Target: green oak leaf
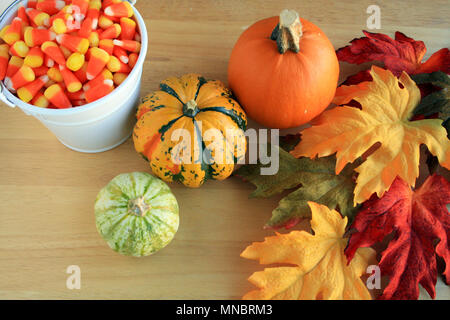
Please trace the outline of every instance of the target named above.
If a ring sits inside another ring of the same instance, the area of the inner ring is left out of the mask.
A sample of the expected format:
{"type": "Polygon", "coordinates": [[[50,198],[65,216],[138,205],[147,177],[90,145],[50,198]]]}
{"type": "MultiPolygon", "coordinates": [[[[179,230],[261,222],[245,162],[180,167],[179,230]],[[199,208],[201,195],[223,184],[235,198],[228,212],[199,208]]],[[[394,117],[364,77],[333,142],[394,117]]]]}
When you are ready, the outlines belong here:
{"type": "MultiPolygon", "coordinates": [[[[267,198],[293,188],[298,188],[280,200],[278,207],[272,211],[272,218],[267,222],[266,227],[277,228],[291,228],[304,218],[311,218],[311,212],[307,202],[311,201],[328,206],[331,210],[337,208],[341,214],[352,220],[358,209],[353,206],[353,193],[355,185],[355,174],[354,169],[361,163],[348,164],[339,175],[335,175],[336,160],[334,156],[312,159],[304,157],[297,159],[283,149],[279,147],[279,170],[277,174],[269,176],[260,175],[261,164],[247,165],[240,168],[235,174],[256,186],[256,190],[250,194],[250,198],[267,198]]],[[[280,144],[290,150],[294,136],[289,136],[289,144],[284,138],[280,144]]]]}

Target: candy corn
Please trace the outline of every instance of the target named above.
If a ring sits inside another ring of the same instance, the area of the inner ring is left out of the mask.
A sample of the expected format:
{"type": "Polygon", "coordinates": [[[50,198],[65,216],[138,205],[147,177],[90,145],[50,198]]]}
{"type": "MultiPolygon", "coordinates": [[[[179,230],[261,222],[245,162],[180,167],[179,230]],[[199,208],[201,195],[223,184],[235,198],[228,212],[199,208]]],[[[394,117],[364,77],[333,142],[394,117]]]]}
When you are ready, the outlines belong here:
{"type": "Polygon", "coordinates": [[[43,108],[45,108],[49,107],[50,104],[47,98],[45,97],[43,93],[39,91],[32,100],[31,103],[32,104],[35,106],[43,108]]]}
{"type": "Polygon", "coordinates": [[[22,19],[18,17],[15,17],[12,22],[2,35],[2,39],[8,44],[11,45],[17,41],[20,40],[21,36],[22,28],[22,19]]]}
{"type": "Polygon", "coordinates": [[[102,32],[100,35],[100,39],[114,39],[118,38],[121,32],[121,26],[118,24],[113,24],[102,32]]]}
{"type": "Polygon", "coordinates": [[[82,21],[86,16],[87,11],[89,6],[89,0],[72,0],[71,3],[72,3],[73,13],[74,18],[78,21],[82,21]]]}
{"type": "Polygon", "coordinates": [[[120,61],[126,64],[128,64],[129,60],[126,50],[120,47],[116,46],[114,46],[113,49],[113,55],[117,57],[120,61]]]}
{"type": "Polygon", "coordinates": [[[29,8],[25,10],[30,20],[31,21],[37,26],[42,26],[49,27],[50,18],[49,14],[39,10],[31,8],[29,8]]]}
{"type": "Polygon", "coordinates": [[[115,39],[117,40],[113,40],[114,45],[118,46],[128,51],[137,53],[138,52],[140,51],[141,45],[140,43],[134,40],[119,40],[115,39]]]}
{"type": "Polygon", "coordinates": [[[128,73],[126,73],[116,72],[113,77],[113,81],[115,85],[119,86],[128,76],[128,73]]]}
{"type": "Polygon", "coordinates": [[[85,98],[88,103],[95,101],[105,96],[111,92],[114,88],[113,80],[107,79],[101,83],[94,87],[86,91],[85,92],[85,98]]]}
{"type": "Polygon", "coordinates": [[[60,68],[54,67],[48,69],[47,74],[50,80],[51,80],[57,83],[63,81],[63,78],[59,69],[60,68]]]}
{"type": "Polygon", "coordinates": [[[112,39],[103,39],[99,41],[98,47],[104,50],[110,55],[112,55],[115,47],[112,39]]]}
{"type": "Polygon", "coordinates": [[[24,61],[25,60],[21,58],[16,56],[11,56],[10,61],[9,59],[8,67],[6,73],[6,77],[12,77],[22,66],[24,61]]]}
{"type": "Polygon", "coordinates": [[[47,88],[44,93],[45,97],[56,107],[61,109],[65,108],[69,108],[73,106],[72,105],[70,101],[59,84],[54,84],[47,88]]]}
{"type": "Polygon", "coordinates": [[[7,77],[4,81],[5,86],[11,91],[14,91],[23,86],[35,80],[35,75],[31,67],[27,66],[28,65],[23,65],[11,78],[7,77]]]}
{"type": "Polygon", "coordinates": [[[20,40],[18,41],[16,41],[10,48],[10,54],[16,56],[24,58],[28,53],[29,52],[29,48],[24,41],[20,40]]]}
{"type": "Polygon", "coordinates": [[[31,101],[41,88],[43,88],[49,79],[48,75],[44,75],[22,87],[17,90],[17,94],[22,101],[27,102],[31,101]]]}
{"type": "Polygon", "coordinates": [[[64,82],[68,92],[75,92],[81,90],[82,86],[81,82],[78,79],[69,69],[65,67],[60,65],[59,69],[63,78],[64,82]]]}
{"type": "Polygon", "coordinates": [[[2,80],[5,78],[8,67],[9,59],[10,55],[9,54],[9,46],[6,44],[1,44],[0,47],[0,80],[2,80]]]}
{"type": "Polygon", "coordinates": [[[22,27],[27,26],[29,26],[30,22],[29,24],[28,16],[27,16],[25,7],[21,6],[18,9],[17,17],[19,17],[22,21],[22,27]]]}
{"type": "Polygon", "coordinates": [[[78,70],[74,72],[75,76],[79,79],[80,82],[84,84],[87,80],[86,72],[88,63],[85,61],[82,67],[78,70]]]}
{"type": "Polygon", "coordinates": [[[54,65],[55,67],[55,61],[49,57],[49,56],[45,54],[44,57],[44,65],[49,68],[53,67],[54,65]]]}
{"type": "Polygon", "coordinates": [[[87,11],[87,18],[90,18],[92,21],[92,30],[96,30],[98,26],[98,22],[100,13],[101,5],[102,5],[101,0],[91,0],[89,3],[89,7],[87,11]]]}
{"type": "Polygon", "coordinates": [[[87,53],[86,52],[89,48],[89,43],[88,39],[76,36],[74,36],[66,34],[60,34],[56,36],[56,38],[57,42],[67,48],[73,52],[78,52],[83,54],[87,53]]]}
{"type": "MultiPolygon", "coordinates": [[[[66,64],[66,60],[64,55],[61,49],[55,42],[51,41],[47,41],[42,44],[41,49],[45,54],[57,63],[64,66],[66,64]]],[[[48,67],[52,67],[53,65],[51,66],[47,65],[48,67]]]]}
{"type": "Polygon", "coordinates": [[[124,17],[120,19],[121,32],[120,37],[121,40],[133,40],[135,36],[136,32],[136,23],[134,20],[124,17]]]}
{"type": "Polygon", "coordinates": [[[108,79],[111,80],[113,79],[113,75],[109,70],[105,69],[99,74],[99,75],[92,80],[88,81],[87,83],[83,85],[83,90],[86,91],[87,91],[92,88],[103,82],[103,81],[108,79]]]}
{"type": "Polygon", "coordinates": [[[131,5],[127,1],[123,1],[123,2],[113,4],[105,8],[104,11],[106,15],[114,17],[119,17],[119,18],[123,17],[127,17],[129,18],[133,16],[133,9],[131,5]]]}
{"type": "Polygon", "coordinates": [[[3,27],[0,31],[0,82],[3,78],[4,85],[25,102],[44,108],[66,108],[83,105],[101,98],[123,83],[137,62],[141,48],[141,39],[134,16],[134,9],[128,1],[118,0],[28,0],[26,6],[18,6],[16,17],[12,19],[10,24],[3,27]]]}
{"type": "Polygon", "coordinates": [[[31,48],[26,56],[25,55],[24,63],[29,66],[33,68],[36,68],[42,66],[44,61],[44,54],[41,49],[41,48],[37,46],[32,48],[31,48]]]}
{"type": "Polygon", "coordinates": [[[57,13],[63,8],[64,8],[66,4],[65,1],[61,0],[45,0],[43,1],[39,1],[36,6],[36,9],[40,10],[50,15],[53,15],[57,13]]]}
{"type": "Polygon", "coordinates": [[[112,72],[115,72],[128,73],[131,71],[130,67],[126,64],[125,64],[116,57],[115,56],[111,56],[109,61],[107,65],[108,70],[112,72]]]}
{"type": "Polygon", "coordinates": [[[47,66],[43,65],[38,67],[32,68],[34,73],[35,73],[35,77],[39,77],[43,75],[46,75],[49,69],[47,66]]]}
{"type": "Polygon", "coordinates": [[[30,47],[39,46],[43,44],[43,43],[47,41],[51,41],[55,40],[56,36],[56,35],[53,31],[46,29],[39,29],[30,27],[26,27],[24,33],[24,40],[26,44],[30,47]]]}
{"type": "Polygon", "coordinates": [[[129,60],[128,65],[129,65],[131,69],[133,69],[139,57],[140,56],[136,53],[132,53],[128,56],[129,60]]]}
{"type": "Polygon", "coordinates": [[[90,47],[97,47],[99,44],[99,33],[95,31],[92,31],[89,36],[89,39],[88,37],[90,47]]]}
{"type": "Polygon", "coordinates": [[[113,22],[111,19],[104,15],[100,15],[99,19],[98,24],[102,29],[106,29],[114,24],[114,20],[113,22]]]}
{"type": "Polygon", "coordinates": [[[82,90],[75,92],[72,93],[70,92],[67,93],[67,97],[72,101],[77,100],[85,100],[85,92],[82,90]]]}
{"type": "Polygon", "coordinates": [[[110,56],[107,52],[102,49],[95,47],[90,49],[90,57],[87,68],[87,79],[90,80],[94,79],[104,68],[109,61],[110,57],[110,56]]]}
{"type": "Polygon", "coordinates": [[[72,54],[71,55],[67,60],[66,64],[67,68],[71,70],[72,71],[76,71],[80,69],[83,65],[85,61],[85,57],[84,55],[77,52],[76,52],[72,54]]]}

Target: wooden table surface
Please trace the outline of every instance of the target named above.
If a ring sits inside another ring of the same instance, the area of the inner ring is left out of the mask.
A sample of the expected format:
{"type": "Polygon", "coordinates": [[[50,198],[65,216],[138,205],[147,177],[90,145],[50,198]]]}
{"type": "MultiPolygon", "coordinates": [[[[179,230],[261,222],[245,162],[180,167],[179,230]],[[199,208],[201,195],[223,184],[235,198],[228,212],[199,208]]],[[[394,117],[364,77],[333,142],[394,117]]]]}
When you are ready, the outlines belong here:
{"type": "MultiPolygon", "coordinates": [[[[0,229],[0,299],[111,299],[237,299],[253,287],[246,281],[251,272],[263,269],[256,262],[242,259],[238,255],[249,244],[274,232],[261,229],[280,197],[252,200],[247,198],[253,187],[233,177],[223,182],[209,182],[200,189],[189,189],[177,184],[170,185],[180,204],[180,227],[175,239],[168,247],[153,256],[139,259],[121,256],[110,249],[96,232],[93,205],[98,191],[117,174],[135,171],[149,171],[148,165],[134,150],[131,139],[114,150],[98,154],[85,154],[72,151],[60,144],[52,134],[34,118],[27,116],[18,108],[12,109],[0,102],[0,229]],[[81,267],[81,290],[66,289],[66,268],[72,264],[81,267]]],[[[296,9],[301,16],[319,25],[337,48],[362,35],[361,30],[366,29],[367,7],[375,3],[381,7],[381,32],[392,35],[397,29],[426,43],[428,50],[427,56],[441,48],[449,46],[450,32],[450,4],[448,0],[418,1],[315,1],[159,0],[141,1],[135,5],[145,19],[149,35],[149,49],[144,66],[142,94],[156,90],[161,80],[167,77],[192,72],[200,73],[207,77],[226,81],[227,62],[233,45],[244,29],[257,20],[278,14],[284,8],[296,9]]],[[[439,282],[437,286],[438,298],[450,299],[450,289],[439,282]]],[[[344,74],[355,71],[344,66],[344,74]]]]}

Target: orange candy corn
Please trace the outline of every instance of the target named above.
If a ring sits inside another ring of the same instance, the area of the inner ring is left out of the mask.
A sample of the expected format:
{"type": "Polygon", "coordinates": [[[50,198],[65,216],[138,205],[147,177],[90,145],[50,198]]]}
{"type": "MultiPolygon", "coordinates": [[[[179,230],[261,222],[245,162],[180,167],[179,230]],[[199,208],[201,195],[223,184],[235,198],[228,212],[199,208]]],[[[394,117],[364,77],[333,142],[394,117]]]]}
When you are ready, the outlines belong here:
{"type": "Polygon", "coordinates": [[[30,22],[29,24],[28,16],[27,16],[25,7],[21,6],[18,9],[17,17],[19,17],[22,21],[22,27],[27,26],[29,26],[30,22]]]}
{"type": "Polygon", "coordinates": [[[89,0],[72,0],[71,2],[75,19],[79,21],[83,20],[86,17],[87,11],[89,7],[89,0]]]}
{"type": "Polygon", "coordinates": [[[70,92],[67,93],[68,98],[72,101],[77,100],[84,100],[85,98],[85,92],[82,90],[75,92],[72,93],[70,92]]]}
{"type": "Polygon", "coordinates": [[[92,31],[89,36],[89,39],[88,37],[90,47],[97,47],[99,44],[99,33],[95,31],[92,31]]]}
{"type": "Polygon", "coordinates": [[[41,49],[41,48],[37,46],[30,49],[24,60],[24,63],[29,66],[33,68],[36,68],[42,66],[44,61],[44,54],[41,49]]]}
{"type": "Polygon", "coordinates": [[[39,46],[43,44],[43,43],[47,41],[51,41],[55,40],[56,36],[56,35],[53,31],[46,29],[39,29],[30,27],[26,27],[24,33],[24,40],[26,44],[30,47],[39,46]]]}
{"type": "MultiPolygon", "coordinates": [[[[55,42],[51,41],[47,41],[42,44],[41,49],[45,54],[57,63],[64,66],[66,64],[66,60],[64,55],[61,49],[55,42]]],[[[46,66],[51,67],[54,65],[48,66],[50,65],[46,66]]]]}
{"type": "Polygon", "coordinates": [[[2,36],[2,38],[7,44],[11,45],[15,43],[17,41],[21,39],[22,25],[22,19],[18,17],[16,17],[9,26],[4,32],[2,36]]]}
{"type": "Polygon", "coordinates": [[[60,65],[59,68],[64,81],[64,83],[66,87],[68,92],[75,92],[81,90],[82,86],[82,84],[79,80],[69,69],[65,67],[60,65]]]}
{"type": "Polygon", "coordinates": [[[90,80],[94,79],[104,68],[109,61],[110,57],[110,56],[105,50],[95,47],[94,47],[90,49],[90,57],[87,68],[87,79],[90,80]]]}
{"type": "Polygon", "coordinates": [[[74,72],[75,76],[79,79],[80,82],[84,84],[87,80],[86,72],[88,63],[85,61],[82,67],[78,70],[74,72]]]}
{"type": "Polygon", "coordinates": [[[107,65],[108,70],[112,72],[115,72],[128,73],[131,71],[130,67],[122,62],[116,57],[111,55],[110,60],[107,65]]]}
{"type": "Polygon", "coordinates": [[[104,9],[104,13],[109,16],[121,18],[122,17],[127,17],[129,18],[133,16],[133,9],[131,5],[127,1],[123,1],[118,3],[112,4],[104,9]]]}
{"type": "Polygon", "coordinates": [[[120,37],[121,40],[133,40],[135,36],[136,32],[136,23],[134,20],[124,17],[120,19],[121,32],[120,37]]]}
{"type": "Polygon", "coordinates": [[[35,80],[35,76],[34,72],[31,67],[27,66],[28,65],[23,65],[11,78],[7,77],[4,81],[5,86],[11,91],[14,91],[27,84],[35,80]]]}
{"type": "Polygon", "coordinates": [[[59,84],[53,84],[45,90],[44,94],[47,99],[56,107],[60,109],[68,108],[72,107],[72,105],[70,101],[59,84]]]}
{"type": "Polygon", "coordinates": [[[88,81],[87,83],[83,85],[83,90],[86,91],[87,91],[92,88],[103,82],[103,81],[108,79],[111,80],[113,79],[113,75],[109,70],[105,69],[99,74],[99,75],[92,80],[88,81]]]}
{"type": "Polygon", "coordinates": [[[118,38],[121,32],[121,26],[118,24],[113,24],[102,32],[100,35],[100,39],[114,39],[118,38]]]}
{"type": "Polygon", "coordinates": [[[72,71],[76,71],[80,69],[83,65],[85,61],[85,57],[84,55],[77,52],[73,53],[72,53],[67,60],[66,63],[67,68],[72,71]]]}
{"type": "Polygon", "coordinates": [[[85,98],[88,103],[95,101],[105,96],[111,92],[114,88],[113,80],[109,79],[107,79],[102,82],[96,86],[90,89],[85,92],[85,98]]]}
{"type": "Polygon", "coordinates": [[[126,64],[128,64],[129,60],[126,50],[120,47],[116,46],[114,46],[113,49],[113,55],[119,59],[122,62],[126,64]]]}
{"type": "Polygon", "coordinates": [[[103,39],[99,41],[98,47],[104,50],[110,55],[112,55],[115,47],[112,39],[103,39]]]}
{"type": "Polygon", "coordinates": [[[35,77],[39,77],[43,75],[46,75],[49,69],[49,68],[43,65],[42,66],[34,68],[32,68],[34,73],[35,73],[35,77]]]}
{"type": "Polygon", "coordinates": [[[56,38],[57,42],[67,48],[73,52],[78,52],[83,54],[87,53],[86,52],[89,48],[89,40],[85,38],[70,35],[66,34],[60,34],[56,36],[56,38]]]}
{"type": "Polygon", "coordinates": [[[9,54],[9,45],[7,44],[1,44],[0,47],[0,80],[2,80],[5,78],[8,67],[9,59],[10,55],[9,54]]]}
{"type": "Polygon", "coordinates": [[[44,95],[43,93],[39,91],[32,100],[31,103],[32,105],[43,108],[47,108],[50,104],[48,100],[44,95]]]}
{"type": "Polygon", "coordinates": [[[134,40],[119,40],[115,39],[117,40],[113,40],[114,45],[118,46],[128,51],[137,53],[138,52],[140,51],[141,45],[140,43],[134,40]]]}
{"type": "Polygon", "coordinates": [[[39,2],[38,2],[36,6],[36,9],[40,10],[50,15],[53,15],[57,13],[63,8],[64,8],[66,4],[65,1],[61,0],[44,0],[39,2]]]}
{"type": "Polygon", "coordinates": [[[49,57],[49,56],[45,54],[44,57],[44,65],[49,68],[54,67],[55,65],[55,61],[49,57]]]}
{"type": "Polygon", "coordinates": [[[20,40],[18,41],[16,41],[10,48],[10,54],[16,56],[24,58],[28,53],[29,52],[29,48],[24,41],[20,40]]]}
{"type": "Polygon", "coordinates": [[[78,36],[85,38],[89,38],[90,34],[93,29],[92,27],[93,23],[92,18],[87,17],[87,18],[84,19],[78,32],[78,36]]]}
{"type": "Polygon", "coordinates": [[[21,58],[16,56],[11,56],[10,61],[9,59],[8,67],[6,73],[6,77],[12,77],[22,66],[24,61],[25,60],[21,58]]]}
{"type": "Polygon", "coordinates": [[[128,65],[129,65],[131,69],[133,69],[139,57],[140,56],[136,53],[132,53],[128,56],[129,60],[128,65]]]}
{"type": "Polygon", "coordinates": [[[49,27],[50,25],[50,15],[40,10],[35,9],[31,8],[29,8],[25,10],[30,20],[31,21],[37,26],[42,26],[49,27]]]}
{"type": "Polygon", "coordinates": [[[68,32],[68,30],[66,22],[64,19],[65,18],[57,18],[52,21],[52,31],[56,33],[57,34],[62,34],[68,32]]]}
{"type": "Polygon", "coordinates": [[[27,103],[31,101],[39,91],[46,84],[49,79],[48,75],[44,75],[22,87],[17,90],[17,94],[22,101],[27,102],[27,103]]]}
{"type": "Polygon", "coordinates": [[[102,5],[101,0],[91,0],[89,3],[89,7],[87,11],[87,18],[90,18],[92,21],[92,30],[96,30],[98,26],[100,11],[102,5]]]}

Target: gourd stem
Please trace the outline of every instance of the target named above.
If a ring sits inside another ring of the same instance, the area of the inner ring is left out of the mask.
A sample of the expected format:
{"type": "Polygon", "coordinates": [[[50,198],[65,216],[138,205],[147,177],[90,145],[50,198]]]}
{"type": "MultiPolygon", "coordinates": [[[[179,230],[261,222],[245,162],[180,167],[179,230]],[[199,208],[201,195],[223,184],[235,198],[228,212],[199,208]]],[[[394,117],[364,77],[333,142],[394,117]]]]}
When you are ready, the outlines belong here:
{"type": "Polygon", "coordinates": [[[140,216],[142,217],[146,215],[149,210],[150,210],[151,206],[147,204],[142,196],[135,199],[133,199],[129,200],[128,205],[128,213],[133,215],[140,216]]]}
{"type": "Polygon", "coordinates": [[[272,40],[276,41],[279,53],[284,54],[288,50],[298,53],[300,50],[299,42],[302,35],[302,25],[298,13],[294,10],[288,10],[286,9],[281,12],[279,24],[275,28],[272,33],[271,38],[272,40]]]}
{"type": "Polygon", "coordinates": [[[183,105],[183,114],[186,116],[191,117],[195,117],[199,111],[198,105],[197,104],[195,100],[190,100],[183,105]]]}

